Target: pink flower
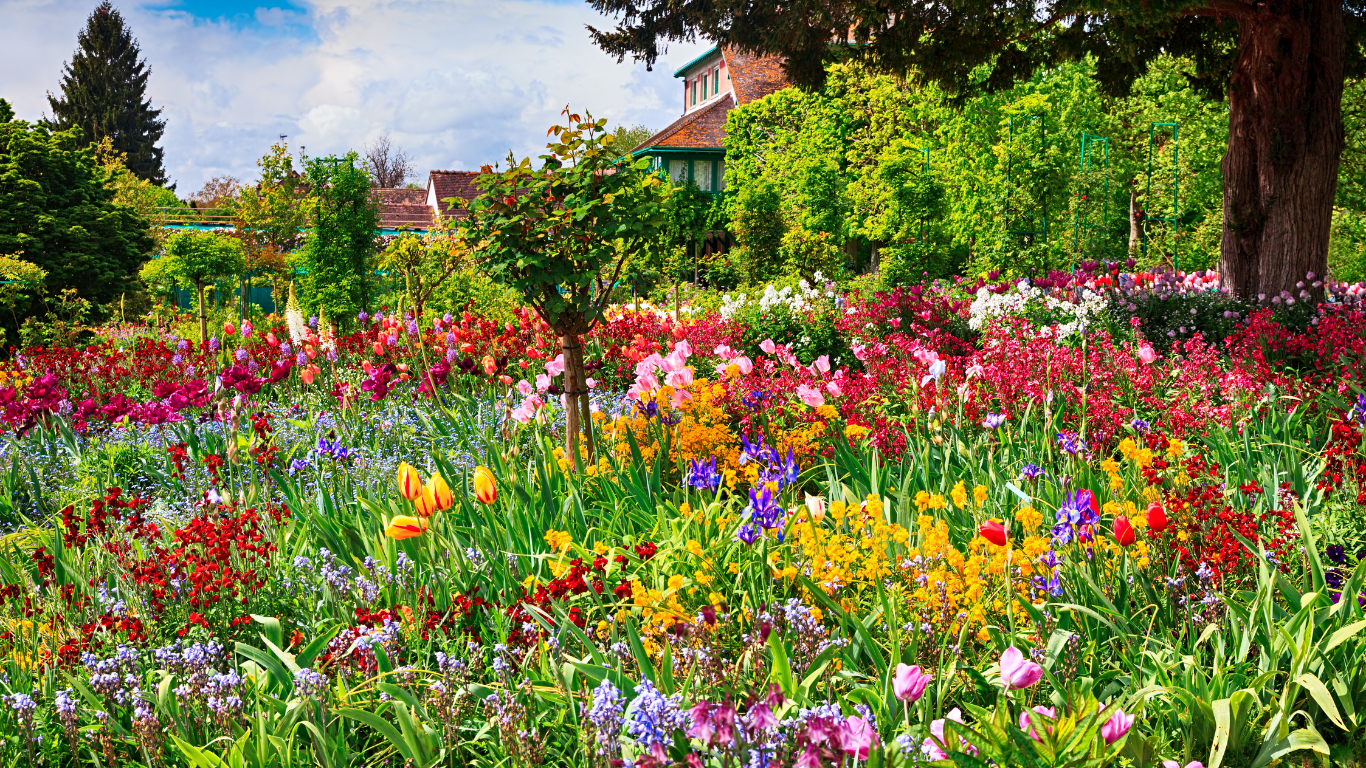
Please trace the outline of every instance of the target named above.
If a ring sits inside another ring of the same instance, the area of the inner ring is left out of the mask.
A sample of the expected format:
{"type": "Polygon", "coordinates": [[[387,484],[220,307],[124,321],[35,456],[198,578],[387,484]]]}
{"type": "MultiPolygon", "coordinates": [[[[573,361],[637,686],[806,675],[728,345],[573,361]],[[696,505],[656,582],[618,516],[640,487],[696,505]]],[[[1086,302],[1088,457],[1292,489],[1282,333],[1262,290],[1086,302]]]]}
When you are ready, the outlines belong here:
{"type": "Polygon", "coordinates": [[[1101,726],[1101,734],[1108,744],[1112,744],[1125,736],[1132,726],[1135,718],[1125,713],[1121,709],[1117,709],[1115,713],[1101,726]]]}
{"type": "Polygon", "coordinates": [[[826,384],[826,389],[833,397],[840,397],[843,393],[841,388],[837,381],[833,380],[826,384]]]}
{"type": "MultiPolygon", "coordinates": [[[[1163,768],[1182,768],[1178,761],[1168,760],[1163,762],[1163,768]]],[[[1184,768],[1204,768],[1204,765],[1198,761],[1191,761],[1184,766],[1184,768]]]]}
{"type": "Polygon", "coordinates": [[[679,389],[674,392],[672,399],[672,406],[676,409],[681,408],[684,403],[693,399],[693,397],[686,389],[679,389]]]}
{"type": "Polygon", "coordinates": [[[1023,689],[1034,685],[1043,677],[1043,671],[1040,666],[1024,658],[1023,654],[1016,648],[1012,646],[1003,653],[999,663],[1002,681],[1007,689],[1023,689]]]}
{"type": "Polygon", "coordinates": [[[536,390],[540,392],[546,392],[551,385],[551,374],[539,374],[536,378],[536,390]]]}
{"type": "Polygon", "coordinates": [[[524,379],[522,379],[517,384],[517,391],[524,397],[530,395],[535,389],[531,383],[524,379]]]}
{"type": "MultiPolygon", "coordinates": [[[[1034,729],[1030,727],[1030,719],[1028,713],[1021,711],[1019,718],[1018,723],[1021,730],[1027,731],[1030,737],[1036,740],[1041,740],[1034,729]]],[[[1054,708],[1040,705],[1033,708],[1033,712],[1048,717],[1050,720],[1056,718],[1056,713],[1054,708]]],[[[1050,733],[1052,728],[1048,728],[1050,733]]]]}
{"type": "Polygon", "coordinates": [[[813,364],[813,369],[821,374],[829,373],[830,369],[829,357],[826,355],[822,355],[815,360],[813,364]]]}
{"type": "Polygon", "coordinates": [[[845,753],[854,755],[857,760],[866,760],[871,746],[876,740],[877,733],[868,722],[860,717],[849,717],[839,728],[837,735],[842,749],[845,753]]]}
{"type": "Polygon", "coordinates": [[[680,354],[685,359],[692,354],[692,349],[689,343],[685,340],[681,340],[676,343],[674,347],[674,351],[680,354]]]}
{"type": "Polygon", "coordinates": [[[742,374],[747,375],[753,370],[753,364],[749,357],[741,356],[734,359],[734,363],[739,369],[742,374]]]}
{"type": "Polygon", "coordinates": [[[920,699],[926,686],[932,680],[932,675],[922,672],[918,665],[910,666],[903,663],[898,663],[893,681],[893,687],[896,698],[904,702],[914,702],[920,699]]]}
{"type": "Polygon", "coordinates": [[[564,368],[564,356],[561,352],[555,359],[545,363],[545,369],[549,377],[553,378],[563,372],[564,368]]]}
{"type": "MultiPolygon", "coordinates": [[[[925,739],[922,745],[922,752],[931,760],[942,760],[947,759],[948,755],[943,748],[945,741],[945,720],[951,720],[957,723],[963,724],[962,714],[960,708],[954,708],[948,713],[945,718],[932,721],[930,729],[932,737],[925,739]]],[[[965,750],[976,755],[977,749],[969,744],[964,743],[965,750]]]]}
{"type": "Polygon", "coordinates": [[[797,385],[797,393],[802,402],[811,407],[818,407],[824,404],[824,398],[819,390],[805,385],[797,385]]]}
{"type": "Polygon", "coordinates": [[[762,351],[767,354],[774,354],[777,348],[774,342],[770,339],[766,339],[758,345],[762,351]]]}
{"type": "Polygon", "coordinates": [[[854,342],[852,345],[852,350],[857,360],[866,361],[866,346],[858,342],[854,342]]]}
{"type": "Polygon", "coordinates": [[[693,377],[691,369],[687,368],[681,368],[668,374],[665,381],[667,385],[676,389],[683,389],[692,385],[693,381],[693,377]]]}
{"type": "Polygon", "coordinates": [[[241,336],[244,338],[250,337],[253,331],[253,326],[249,320],[244,320],[241,326],[241,336]]]}
{"type": "Polygon", "coordinates": [[[1146,365],[1151,364],[1157,359],[1157,354],[1154,348],[1146,343],[1142,343],[1139,349],[1138,356],[1141,362],[1146,365]]]}
{"type": "Polygon", "coordinates": [[[752,729],[757,729],[764,730],[776,727],[779,722],[766,702],[760,701],[753,706],[747,714],[747,718],[752,729]]]}
{"type": "Polygon", "coordinates": [[[592,378],[588,378],[584,381],[589,389],[595,389],[599,382],[592,378]]]}
{"type": "Polygon", "coordinates": [[[819,751],[815,744],[808,744],[805,751],[797,760],[794,764],[794,768],[822,768],[822,763],[819,751]]]}

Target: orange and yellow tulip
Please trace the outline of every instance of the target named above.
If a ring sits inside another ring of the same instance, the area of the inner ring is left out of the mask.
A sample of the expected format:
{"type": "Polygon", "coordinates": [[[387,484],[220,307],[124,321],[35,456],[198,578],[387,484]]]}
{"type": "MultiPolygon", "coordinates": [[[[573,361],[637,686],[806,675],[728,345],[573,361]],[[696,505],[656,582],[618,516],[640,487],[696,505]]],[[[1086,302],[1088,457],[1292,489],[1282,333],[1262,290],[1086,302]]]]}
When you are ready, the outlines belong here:
{"type": "Polygon", "coordinates": [[[431,493],[436,509],[443,511],[449,509],[453,504],[453,493],[444,479],[438,471],[432,475],[427,484],[427,488],[431,493]]]}
{"type": "Polygon", "coordinates": [[[439,510],[432,488],[428,484],[421,487],[421,493],[417,499],[413,500],[416,512],[420,517],[425,518],[430,517],[439,510]]]}
{"type": "Polygon", "coordinates": [[[414,467],[406,462],[399,464],[397,479],[400,492],[404,498],[414,502],[421,496],[423,486],[420,476],[414,467]]]}
{"type": "Polygon", "coordinates": [[[419,518],[403,515],[399,515],[392,519],[385,532],[386,536],[398,540],[407,539],[421,535],[427,528],[426,522],[419,518]]]}
{"type": "Polygon", "coordinates": [[[497,498],[497,492],[495,480],[491,471],[485,467],[480,466],[475,469],[473,480],[473,485],[476,499],[484,504],[493,504],[497,498]]]}

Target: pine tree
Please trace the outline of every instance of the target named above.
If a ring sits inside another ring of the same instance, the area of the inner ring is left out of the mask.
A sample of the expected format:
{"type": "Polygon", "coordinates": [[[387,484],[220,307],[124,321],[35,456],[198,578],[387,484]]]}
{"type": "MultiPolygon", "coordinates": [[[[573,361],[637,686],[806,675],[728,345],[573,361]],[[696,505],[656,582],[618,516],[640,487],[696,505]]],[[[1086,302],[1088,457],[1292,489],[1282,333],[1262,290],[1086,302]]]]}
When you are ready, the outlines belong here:
{"type": "Polygon", "coordinates": [[[140,50],[122,16],[108,1],[104,0],[92,13],[78,39],[79,48],[64,69],[60,98],[47,94],[55,126],[61,129],[80,127],[86,142],[95,143],[106,137],[111,138],[115,149],[127,154],[127,167],[138,176],[159,185],[166,185],[162,148],[154,146],[162,137],[165,123],[145,97],[150,68],[139,58],[140,50]]]}

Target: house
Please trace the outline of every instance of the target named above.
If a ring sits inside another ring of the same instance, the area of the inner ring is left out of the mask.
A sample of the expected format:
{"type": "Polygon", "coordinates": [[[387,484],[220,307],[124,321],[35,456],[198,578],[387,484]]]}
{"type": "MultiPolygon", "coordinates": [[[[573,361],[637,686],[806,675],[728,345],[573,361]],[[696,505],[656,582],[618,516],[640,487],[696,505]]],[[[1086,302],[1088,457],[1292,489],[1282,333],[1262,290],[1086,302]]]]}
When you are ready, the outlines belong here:
{"type": "Polygon", "coordinates": [[[434,170],[429,173],[428,183],[425,189],[412,189],[386,188],[373,190],[379,205],[380,224],[383,231],[400,230],[426,231],[430,229],[436,217],[460,219],[467,217],[466,211],[445,201],[450,198],[472,199],[480,193],[473,183],[478,171],[450,171],[434,170]]]}
{"type": "Polygon", "coordinates": [[[724,189],[725,129],[728,112],[788,86],[780,57],[751,55],[729,48],[713,47],[674,72],[683,84],[683,114],[679,119],[638,146],[630,153],[634,157],[651,157],[655,165],[677,183],[693,180],[703,192],[717,192],[724,189]]]}

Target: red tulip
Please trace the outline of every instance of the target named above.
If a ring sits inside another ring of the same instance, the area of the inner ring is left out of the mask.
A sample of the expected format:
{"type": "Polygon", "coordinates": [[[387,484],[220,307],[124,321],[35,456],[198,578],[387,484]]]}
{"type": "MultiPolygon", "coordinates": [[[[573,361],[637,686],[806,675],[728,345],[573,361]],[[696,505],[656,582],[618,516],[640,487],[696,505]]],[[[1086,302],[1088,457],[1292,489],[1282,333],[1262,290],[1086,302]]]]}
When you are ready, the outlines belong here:
{"type": "Polygon", "coordinates": [[[1005,546],[1007,542],[1007,535],[1005,527],[1000,520],[992,519],[982,523],[980,530],[980,535],[991,543],[997,546],[1005,546]]]}
{"type": "Polygon", "coordinates": [[[1117,516],[1114,522],[1114,535],[1117,542],[1122,546],[1128,546],[1134,543],[1135,539],[1135,532],[1133,526],[1125,516],[1117,516]]]}
{"type": "Polygon", "coordinates": [[[1148,527],[1155,533],[1161,534],[1165,529],[1168,523],[1167,517],[1163,508],[1158,502],[1153,502],[1148,505],[1146,512],[1148,527]]]}

